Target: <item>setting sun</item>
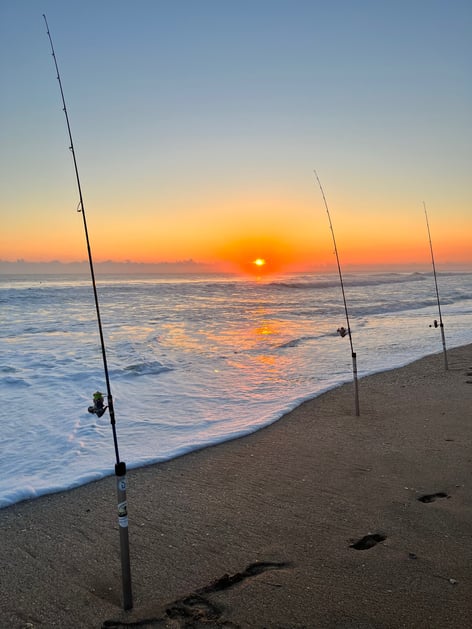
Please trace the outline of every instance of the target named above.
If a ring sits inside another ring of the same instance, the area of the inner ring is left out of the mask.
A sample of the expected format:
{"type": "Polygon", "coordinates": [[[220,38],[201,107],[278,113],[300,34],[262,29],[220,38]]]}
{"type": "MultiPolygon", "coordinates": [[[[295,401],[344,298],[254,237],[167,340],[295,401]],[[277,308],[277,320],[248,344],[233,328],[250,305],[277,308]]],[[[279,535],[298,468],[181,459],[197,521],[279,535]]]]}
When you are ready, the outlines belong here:
{"type": "Polygon", "coordinates": [[[257,258],[257,259],[253,261],[253,264],[259,267],[261,267],[265,265],[266,264],[266,260],[262,258],[257,258]]]}

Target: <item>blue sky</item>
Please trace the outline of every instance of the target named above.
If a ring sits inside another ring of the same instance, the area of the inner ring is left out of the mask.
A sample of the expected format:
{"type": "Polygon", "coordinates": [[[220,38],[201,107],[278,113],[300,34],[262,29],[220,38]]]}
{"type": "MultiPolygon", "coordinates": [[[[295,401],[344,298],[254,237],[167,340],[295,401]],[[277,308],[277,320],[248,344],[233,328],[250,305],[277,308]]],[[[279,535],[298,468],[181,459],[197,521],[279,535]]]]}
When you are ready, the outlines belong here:
{"type": "MultiPolygon", "coordinates": [[[[1,98],[0,205],[4,223],[0,254],[2,259],[65,257],[57,239],[66,239],[72,256],[80,257],[81,238],[73,211],[77,201],[63,115],[42,14],[47,15],[63,83],[88,211],[95,217],[95,229],[108,235],[105,257],[135,259],[141,242],[147,260],[173,257],[168,245],[176,236],[175,257],[215,258],[216,229],[223,240],[232,231],[260,231],[264,223],[283,233],[284,221],[314,234],[314,248],[327,253],[331,246],[312,172],[316,167],[341,230],[356,223],[364,236],[376,222],[396,233],[422,229],[422,200],[427,202],[431,224],[449,238],[443,256],[451,255],[452,240],[472,226],[470,180],[472,149],[472,90],[470,78],[472,55],[472,2],[447,1],[261,1],[87,1],[22,0],[2,3],[0,20],[1,98]],[[129,228],[129,251],[123,234],[129,228]],[[394,212],[398,223],[388,223],[394,212]]],[[[300,234],[300,250],[309,248],[307,234],[300,234]]]]}

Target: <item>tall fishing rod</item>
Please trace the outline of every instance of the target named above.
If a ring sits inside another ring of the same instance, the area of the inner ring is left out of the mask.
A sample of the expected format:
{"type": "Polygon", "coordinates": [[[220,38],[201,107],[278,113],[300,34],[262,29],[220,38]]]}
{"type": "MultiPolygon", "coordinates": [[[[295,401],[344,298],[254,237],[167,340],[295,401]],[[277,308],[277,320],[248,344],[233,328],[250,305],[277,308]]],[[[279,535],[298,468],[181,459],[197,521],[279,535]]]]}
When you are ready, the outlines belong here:
{"type": "MultiPolygon", "coordinates": [[[[441,307],[438,287],[436,270],[431,236],[427,212],[425,203],[423,200],[423,204],[428,234],[431,256],[432,264],[435,286],[438,309],[439,317],[439,325],[441,332],[443,351],[445,370],[448,370],[448,363],[444,327],[442,316],[441,307]]],[[[437,321],[435,319],[434,323],[434,327],[438,327],[437,321]]]]}
{"type": "Polygon", "coordinates": [[[353,378],[355,393],[355,412],[356,416],[360,416],[357,370],[357,358],[356,353],[354,350],[351,329],[347,304],[344,287],[344,283],[333,226],[325,194],[316,170],[314,170],[314,173],[318,182],[328,217],[329,225],[331,231],[339,276],[345,313],[347,330],[342,327],[338,328],[338,332],[342,337],[348,335],[350,344],[352,360],[353,378]]]}
{"type": "MultiPolygon", "coordinates": [[[[78,211],[82,216],[89,262],[102,355],[104,372],[106,384],[108,408],[112,430],[116,461],[115,466],[115,474],[117,481],[118,517],[120,536],[121,566],[122,570],[123,604],[124,609],[128,610],[133,607],[129,550],[128,520],[126,490],[126,463],[120,460],[116,428],[116,423],[108,367],[105,343],[104,338],[92,256],[81,185],[69,118],[56,56],[46,16],[43,14],[59,85],[70,145],[69,148],[72,154],[73,161],[79,197],[78,211]]],[[[89,412],[94,412],[100,417],[105,411],[107,407],[103,407],[103,397],[99,391],[94,396],[94,406],[89,408],[89,412]]]]}

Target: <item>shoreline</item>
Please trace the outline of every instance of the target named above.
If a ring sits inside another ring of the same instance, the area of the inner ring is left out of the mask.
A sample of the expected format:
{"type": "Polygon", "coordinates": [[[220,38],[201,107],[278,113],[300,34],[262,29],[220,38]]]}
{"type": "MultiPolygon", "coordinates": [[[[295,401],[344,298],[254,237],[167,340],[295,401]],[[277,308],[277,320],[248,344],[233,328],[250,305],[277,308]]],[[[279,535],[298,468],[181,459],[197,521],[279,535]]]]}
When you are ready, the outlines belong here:
{"type": "MultiPolygon", "coordinates": [[[[349,379],[343,382],[332,384],[316,393],[293,400],[282,409],[274,412],[271,419],[265,420],[266,423],[252,425],[245,430],[241,430],[238,434],[232,434],[226,435],[219,440],[202,444],[182,446],[180,451],[172,454],[167,458],[161,458],[138,463],[126,461],[128,472],[155,465],[161,465],[173,460],[200,450],[217,446],[227,442],[247,437],[280,421],[287,415],[303,404],[308,403],[330,392],[352,384],[352,374],[349,379]]],[[[12,498],[13,494],[0,498],[0,511],[20,503],[32,501],[59,493],[69,492],[81,487],[114,476],[113,465],[107,465],[107,471],[100,470],[92,471],[87,479],[75,479],[69,486],[50,486],[46,488],[28,490],[24,488],[16,491],[21,493],[21,497],[12,498]]],[[[374,375],[403,368],[424,358],[438,354],[444,355],[442,350],[419,358],[412,358],[397,366],[386,367],[357,377],[360,387],[364,379],[374,375]]]]}
{"type": "Polygon", "coordinates": [[[458,628],[472,626],[470,543],[472,536],[472,496],[470,473],[472,378],[472,344],[448,350],[449,372],[444,372],[442,351],[401,367],[366,376],[359,379],[360,417],[355,417],[352,382],[336,387],[299,405],[275,422],[248,435],[191,452],[165,462],[128,471],[128,509],[134,608],[129,613],[121,610],[121,582],[115,480],[112,476],[77,488],[18,503],[0,510],[3,545],[0,628],[62,627],[239,627],[258,628],[365,627],[458,628]]]}

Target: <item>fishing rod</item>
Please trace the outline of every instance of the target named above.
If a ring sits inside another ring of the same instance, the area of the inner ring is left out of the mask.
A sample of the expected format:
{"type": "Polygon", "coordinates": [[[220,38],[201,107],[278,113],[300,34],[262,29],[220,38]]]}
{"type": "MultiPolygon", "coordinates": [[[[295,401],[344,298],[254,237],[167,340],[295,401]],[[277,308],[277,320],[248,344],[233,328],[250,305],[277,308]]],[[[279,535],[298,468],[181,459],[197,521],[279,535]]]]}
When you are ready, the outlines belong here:
{"type": "MultiPolygon", "coordinates": [[[[439,317],[439,325],[441,332],[443,350],[445,370],[448,370],[448,363],[444,327],[441,309],[438,287],[435,263],[431,236],[426,206],[425,202],[423,200],[423,204],[428,234],[431,256],[432,264],[435,286],[438,309],[439,317]]],[[[434,323],[434,327],[439,327],[437,322],[435,319],[434,323]]]]}
{"type": "Polygon", "coordinates": [[[347,329],[343,327],[338,328],[338,332],[341,337],[348,335],[350,344],[352,360],[353,377],[355,393],[355,412],[356,416],[360,416],[357,370],[357,358],[356,353],[354,350],[351,329],[347,304],[344,287],[344,283],[333,226],[325,194],[316,170],[314,170],[314,173],[318,182],[328,217],[329,225],[331,231],[339,276],[344,306],[347,329]]]}
{"type": "Polygon", "coordinates": [[[94,393],[94,405],[87,410],[95,413],[100,417],[108,408],[112,430],[116,462],[115,467],[115,474],[117,481],[118,515],[120,538],[123,596],[123,606],[126,611],[133,607],[129,550],[128,520],[126,490],[126,463],[120,460],[113,400],[111,389],[104,337],[92,255],[87,224],[81,185],[69,118],[55,51],[46,16],[43,14],[59,85],[64,113],[67,126],[69,141],[69,148],[72,155],[79,198],[78,211],[82,216],[86,242],[99,333],[103,365],[106,384],[108,407],[103,406],[103,395],[99,392],[94,393]]]}

